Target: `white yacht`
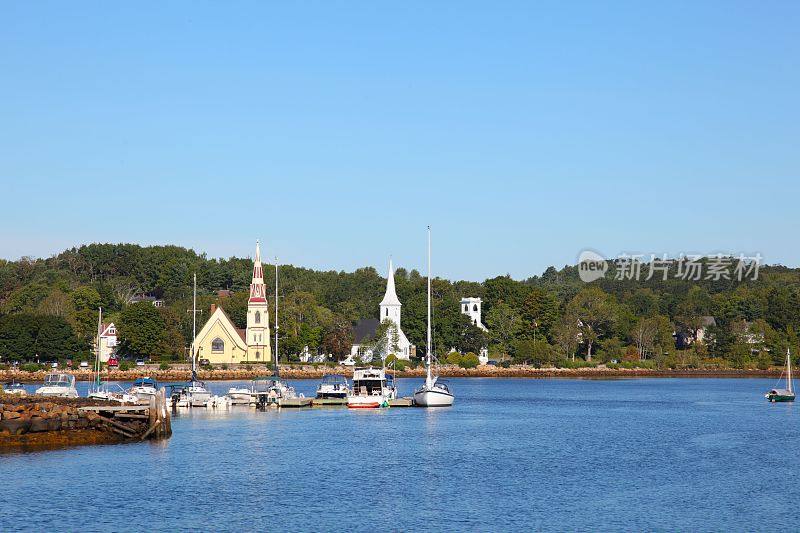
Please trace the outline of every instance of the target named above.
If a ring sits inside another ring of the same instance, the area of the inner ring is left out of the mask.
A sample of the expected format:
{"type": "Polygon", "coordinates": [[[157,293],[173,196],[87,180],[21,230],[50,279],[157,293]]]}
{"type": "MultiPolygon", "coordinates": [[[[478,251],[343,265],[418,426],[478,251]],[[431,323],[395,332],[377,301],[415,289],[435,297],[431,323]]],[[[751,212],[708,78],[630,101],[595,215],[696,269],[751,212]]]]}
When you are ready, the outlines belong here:
{"type": "Polygon", "coordinates": [[[138,403],[138,397],[129,393],[118,384],[114,384],[113,387],[107,382],[99,384],[99,385],[88,393],[87,397],[91,399],[117,402],[121,404],[134,404],[138,403]]]}
{"type": "Polygon", "coordinates": [[[427,291],[427,333],[426,356],[426,379],[422,387],[415,391],[414,396],[414,404],[424,407],[443,407],[452,406],[454,401],[454,396],[445,382],[439,380],[437,376],[432,376],[432,359],[431,346],[432,342],[431,323],[431,262],[430,227],[428,227],[428,268],[427,291]]]}
{"type": "Polygon", "coordinates": [[[392,375],[386,373],[385,368],[375,368],[371,367],[359,368],[354,369],[353,382],[352,389],[347,397],[347,408],[371,408],[388,407],[389,401],[395,399],[397,394],[392,375]]]}
{"type": "Polygon", "coordinates": [[[316,391],[316,399],[346,399],[350,392],[349,384],[346,378],[339,374],[328,374],[323,376],[321,382],[316,391]]]}
{"type": "Polygon", "coordinates": [[[22,396],[26,396],[27,392],[23,384],[16,381],[11,381],[3,385],[2,392],[5,394],[15,395],[22,396]]]}
{"type": "Polygon", "coordinates": [[[155,379],[148,377],[140,378],[134,381],[131,387],[129,388],[128,393],[136,397],[139,403],[149,403],[150,399],[156,396],[159,387],[158,383],[155,379]]]}
{"type": "Polygon", "coordinates": [[[251,402],[251,390],[245,387],[230,387],[226,395],[230,401],[231,405],[249,405],[251,402]]]}
{"type": "Polygon", "coordinates": [[[75,377],[69,374],[57,373],[53,373],[46,376],[43,386],[36,390],[34,394],[45,396],[69,398],[78,398],[78,393],[75,387],[75,377]]]}
{"type": "Polygon", "coordinates": [[[252,401],[261,407],[274,406],[279,406],[283,400],[301,398],[305,396],[297,393],[294,388],[282,381],[279,376],[257,377],[251,381],[251,390],[250,388],[252,401]]]}

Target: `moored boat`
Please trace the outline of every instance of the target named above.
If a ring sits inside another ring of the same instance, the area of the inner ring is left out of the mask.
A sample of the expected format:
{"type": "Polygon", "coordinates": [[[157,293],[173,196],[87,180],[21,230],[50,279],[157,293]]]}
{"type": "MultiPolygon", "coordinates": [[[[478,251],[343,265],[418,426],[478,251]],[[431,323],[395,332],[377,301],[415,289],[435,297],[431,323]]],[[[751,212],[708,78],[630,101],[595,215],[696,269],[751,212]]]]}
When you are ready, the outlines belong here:
{"type": "Polygon", "coordinates": [[[355,368],[353,378],[353,385],[351,390],[347,397],[347,408],[373,408],[388,407],[389,401],[396,398],[396,389],[393,382],[393,376],[387,375],[384,368],[374,368],[370,366],[365,368],[355,368]]]}
{"type": "Polygon", "coordinates": [[[786,388],[775,388],[769,391],[765,396],[770,402],[793,402],[795,399],[795,394],[793,388],[793,383],[791,365],[791,356],[790,351],[787,347],[786,366],[786,388]]]}
{"type": "Polygon", "coordinates": [[[78,398],[78,393],[75,387],[75,377],[69,374],[57,373],[51,373],[46,376],[43,386],[36,390],[34,394],[45,396],[69,398],[78,398]]]}
{"type": "Polygon", "coordinates": [[[251,398],[252,398],[250,389],[243,387],[230,387],[226,395],[232,405],[247,405],[251,403],[251,398]]]}
{"type": "Polygon", "coordinates": [[[414,394],[414,403],[419,406],[426,407],[445,407],[452,406],[454,401],[454,396],[446,383],[440,380],[438,376],[432,375],[432,358],[431,303],[431,279],[430,256],[430,227],[428,227],[428,269],[427,292],[427,333],[426,356],[426,378],[424,383],[414,394]]]}
{"type": "Polygon", "coordinates": [[[323,377],[316,391],[316,399],[346,399],[350,391],[349,383],[343,375],[337,374],[326,374],[323,377]]]}
{"type": "Polygon", "coordinates": [[[148,403],[157,393],[159,388],[158,383],[155,379],[148,377],[143,377],[135,380],[127,392],[136,397],[139,402],[144,403],[148,403]]]}
{"type": "Polygon", "coordinates": [[[3,393],[8,394],[22,396],[26,396],[27,392],[23,384],[13,380],[12,381],[4,384],[2,390],[3,393]]]}

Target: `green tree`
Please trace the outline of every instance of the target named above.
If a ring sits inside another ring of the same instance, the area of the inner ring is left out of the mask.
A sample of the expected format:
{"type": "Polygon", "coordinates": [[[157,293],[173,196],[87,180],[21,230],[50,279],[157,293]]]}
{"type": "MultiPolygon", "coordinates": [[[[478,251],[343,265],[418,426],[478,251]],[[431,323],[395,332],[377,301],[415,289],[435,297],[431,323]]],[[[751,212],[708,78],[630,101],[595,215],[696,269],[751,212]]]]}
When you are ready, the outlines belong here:
{"type": "Polygon", "coordinates": [[[521,324],[520,316],[505,302],[500,302],[493,307],[487,314],[486,318],[489,340],[496,345],[496,348],[507,352],[516,336],[521,324]]]}
{"type": "Polygon", "coordinates": [[[149,303],[142,302],[130,305],[122,312],[118,328],[121,339],[121,350],[124,354],[136,357],[148,357],[156,354],[164,339],[165,331],[165,322],[157,309],[149,303]]]}
{"type": "Polygon", "coordinates": [[[592,350],[595,344],[608,330],[612,325],[614,313],[612,298],[596,286],[589,286],[580,291],[569,303],[567,315],[576,317],[578,321],[578,327],[583,343],[587,346],[586,359],[589,362],[592,358],[592,350]]]}

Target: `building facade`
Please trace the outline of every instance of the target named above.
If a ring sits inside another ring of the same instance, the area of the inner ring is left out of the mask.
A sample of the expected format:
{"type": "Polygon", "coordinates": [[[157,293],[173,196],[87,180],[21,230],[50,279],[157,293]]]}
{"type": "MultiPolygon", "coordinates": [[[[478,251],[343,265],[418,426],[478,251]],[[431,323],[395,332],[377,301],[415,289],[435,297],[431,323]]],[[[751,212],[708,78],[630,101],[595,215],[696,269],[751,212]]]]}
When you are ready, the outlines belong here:
{"type": "Polygon", "coordinates": [[[269,306],[266,295],[266,288],[263,277],[263,269],[260,256],[260,245],[257,241],[247,314],[247,329],[238,329],[221,307],[213,306],[211,316],[198,333],[196,337],[194,354],[196,352],[198,360],[207,361],[212,364],[267,363],[272,361],[269,320],[269,306]]]}

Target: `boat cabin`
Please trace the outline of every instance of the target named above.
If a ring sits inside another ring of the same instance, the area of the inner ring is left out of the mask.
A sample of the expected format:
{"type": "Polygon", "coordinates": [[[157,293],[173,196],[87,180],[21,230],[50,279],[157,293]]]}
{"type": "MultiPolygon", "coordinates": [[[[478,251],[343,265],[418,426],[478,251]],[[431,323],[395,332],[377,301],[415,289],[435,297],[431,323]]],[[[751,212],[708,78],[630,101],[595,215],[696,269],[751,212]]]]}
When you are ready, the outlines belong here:
{"type": "Polygon", "coordinates": [[[69,374],[65,374],[53,373],[54,374],[49,374],[45,377],[44,384],[45,387],[59,387],[70,388],[74,387],[75,377],[69,374]]]}
{"type": "Polygon", "coordinates": [[[393,377],[391,374],[387,375],[383,369],[379,369],[368,367],[366,368],[356,368],[354,372],[352,390],[355,395],[365,396],[382,395],[385,388],[393,388],[393,377]]]}

